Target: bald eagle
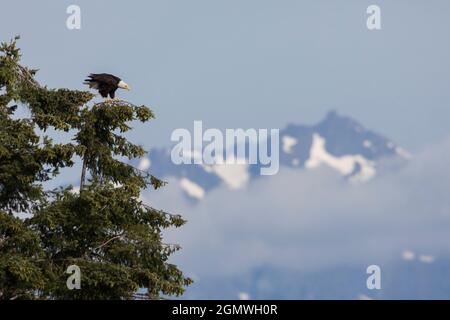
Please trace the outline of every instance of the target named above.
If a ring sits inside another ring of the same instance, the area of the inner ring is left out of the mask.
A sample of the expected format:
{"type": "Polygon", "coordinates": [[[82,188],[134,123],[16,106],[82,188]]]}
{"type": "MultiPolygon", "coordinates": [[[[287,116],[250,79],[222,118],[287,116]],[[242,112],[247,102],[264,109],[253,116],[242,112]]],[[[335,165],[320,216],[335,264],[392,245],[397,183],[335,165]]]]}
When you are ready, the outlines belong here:
{"type": "Polygon", "coordinates": [[[127,84],[118,77],[110,74],[104,73],[100,74],[90,74],[86,80],[85,78],[84,84],[88,85],[90,88],[97,89],[103,98],[108,98],[108,96],[113,99],[115,98],[115,92],[119,87],[126,90],[130,90],[129,84],[127,84]]]}

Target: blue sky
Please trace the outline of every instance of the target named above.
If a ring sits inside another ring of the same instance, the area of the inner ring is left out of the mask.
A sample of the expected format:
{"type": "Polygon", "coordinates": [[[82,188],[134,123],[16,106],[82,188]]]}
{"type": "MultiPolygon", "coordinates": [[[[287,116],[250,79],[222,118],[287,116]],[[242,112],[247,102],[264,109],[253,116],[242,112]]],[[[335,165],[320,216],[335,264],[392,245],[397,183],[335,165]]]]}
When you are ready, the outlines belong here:
{"type": "Polygon", "coordinates": [[[132,86],[133,90],[119,96],[136,103],[146,103],[155,109],[157,119],[148,126],[137,126],[132,138],[148,147],[169,145],[172,130],[179,127],[191,128],[194,120],[203,120],[207,127],[230,128],[283,128],[287,122],[312,123],[319,121],[329,109],[336,109],[359,120],[368,127],[384,134],[414,152],[449,135],[450,106],[449,73],[450,44],[448,40],[450,5],[449,1],[366,1],[362,0],[334,1],[255,0],[239,1],[176,0],[166,1],[35,1],[3,1],[0,16],[0,38],[5,41],[17,34],[22,35],[23,63],[41,69],[38,79],[51,87],[83,88],[82,81],[89,72],[109,72],[119,75],[132,86]],[[366,8],[371,4],[378,4],[382,11],[382,31],[369,31],[366,27],[366,8]],[[66,7],[74,3],[81,7],[82,29],[73,31],[66,29],[66,7]]]}

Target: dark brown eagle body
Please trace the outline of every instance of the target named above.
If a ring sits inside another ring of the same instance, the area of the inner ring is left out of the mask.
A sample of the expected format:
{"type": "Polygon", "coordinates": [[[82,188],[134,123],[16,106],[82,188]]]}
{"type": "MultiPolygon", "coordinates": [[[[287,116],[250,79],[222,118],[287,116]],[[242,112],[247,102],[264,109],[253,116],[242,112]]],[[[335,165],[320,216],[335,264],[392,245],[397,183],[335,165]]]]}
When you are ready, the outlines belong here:
{"type": "Polygon", "coordinates": [[[129,90],[129,86],[118,77],[110,74],[104,73],[99,74],[90,74],[83,84],[89,85],[89,87],[97,90],[103,98],[107,98],[108,96],[113,99],[115,98],[115,93],[118,88],[121,88],[129,90]]]}

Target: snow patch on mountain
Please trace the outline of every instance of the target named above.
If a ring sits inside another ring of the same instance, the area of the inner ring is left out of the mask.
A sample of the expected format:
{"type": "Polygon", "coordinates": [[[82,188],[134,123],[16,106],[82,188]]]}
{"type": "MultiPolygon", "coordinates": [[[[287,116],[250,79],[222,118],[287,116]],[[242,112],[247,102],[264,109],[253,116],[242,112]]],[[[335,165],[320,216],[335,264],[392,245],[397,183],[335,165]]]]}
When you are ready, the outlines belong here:
{"type": "Polygon", "coordinates": [[[292,149],[298,142],[299,141],[295,138],[288,135],[284,135],[282,138],[282,148],[285,153],[292,153],[292,149]]]}
{"type": "Polygon", "coordinates": [[[418,261],[426,264],[430,264],[434,262],[435,262],[435,257],[432,255],[420,254],[422,255],[415,255],[417,254],[410,250],[406,250],[402,252],[402,259],[406,261],[413,261],[417,258],[418,261]]]}
{"type": "Polygon", "coordinates": [[[238,296],[239,300],[250,300],[250,296],[249,293],[245,292],[239,292],[238,296]]]}
{"type": "Polygon", "coordinates": [[[402,259],[406,261],[412,261],[414,260],[416,256],[415,253],[409,250],[406,250],[402,252],[402,259]]]}
{"type": "Polygon", "coordinates": [[[190,196],[196,199],[200,199],[204,198],[205,194],[205,193],[204,189],[197,184],[186,178],[182,178],[179,182],[180,187],[190,196]]]}
{"type": "Polygon", "coordinates": [[[335,169],[343,175],[349,175],[353,173],[358,165],[360,169],[359,172],[352,176],[350,180],[357,181],[361,181],[361,182],[370,180],[376,173],[373,162],[366,159],[360,155],[349,155],[338,157],[331,154],[326,150],[326,140],[318,134],[314,132],[312,145],[310,151],[310,157],[305,163],[305,167],[310,169],[318,167],[323,164],[327,165],[335,169]]]}
{"type": "Polygon", "coordinates": [[[420,255],[419,257],[419,261],[423,263],[430,264],[434,262],[435,260],[434,256],[428,255],[420,255]]]}
{"type": "Polygon", "coordinates": [[[411,158],[411,154],[407,152],[407,151],[402,148],[398,147],[396,147],[395,150],[398,155],[406,159],[410,159],[411,158]]]}
{"type": "Polygon", "coordinates": [[[364,140],[363,145],[365,148],[371,148],[372,146],[372,142],[369,140],[364,140]]]}
{"type": "Polygon", "coordinates": [[[234,164],[220,164],[218,165],[214,165],[210,167],[214,173],[222,179],[230,189],[240,189],[244,187],[249,182],[250,176],[248,170],[248,165],[234,164]]]}

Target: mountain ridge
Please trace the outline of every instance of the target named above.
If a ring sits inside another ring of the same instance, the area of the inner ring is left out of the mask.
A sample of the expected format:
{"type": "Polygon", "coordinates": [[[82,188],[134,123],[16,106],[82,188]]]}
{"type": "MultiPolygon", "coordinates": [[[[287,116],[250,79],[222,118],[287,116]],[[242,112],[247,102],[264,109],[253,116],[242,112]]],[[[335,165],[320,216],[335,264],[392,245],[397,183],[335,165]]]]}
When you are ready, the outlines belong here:
{"type": "MultiPolygon", "coordinates": [[[[298,169],[313,169],[322,166],[329,166],[353,182],[366,182],[376,176],[378,162],[384,158],[408,158],[409,154],[400,147],[396,143],[380,134],[366,128],[356,120],[348,116],[341,115],[335,110],[330,110],[322,120],[314,125],[288,123],[286,127],[280,130],[280,167],[286,167],[298,169]]],[[[226,185],[229,189],[239,189],[260,176],[261,164],[243,165],[209,165],[189,164],[175,165],[171,160],[171,147],[151,149],[147,157],[140,160],[136,165],[142,170],[150,169],[153,175],[163,178],[175,177],[188,197],[199,200],[206,196],[208,192],[222,185],[226,185]]]]}

